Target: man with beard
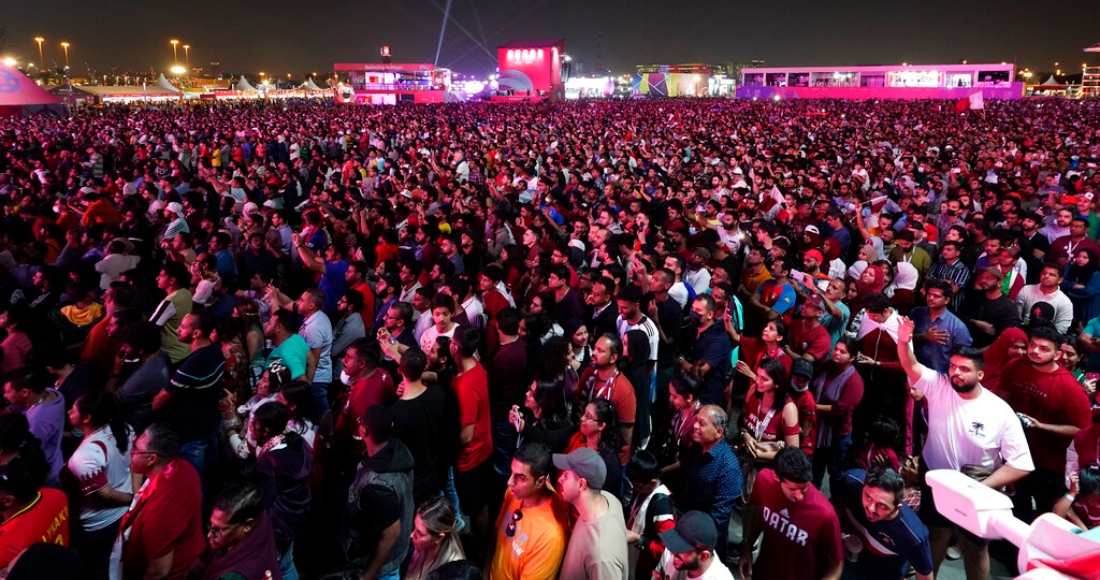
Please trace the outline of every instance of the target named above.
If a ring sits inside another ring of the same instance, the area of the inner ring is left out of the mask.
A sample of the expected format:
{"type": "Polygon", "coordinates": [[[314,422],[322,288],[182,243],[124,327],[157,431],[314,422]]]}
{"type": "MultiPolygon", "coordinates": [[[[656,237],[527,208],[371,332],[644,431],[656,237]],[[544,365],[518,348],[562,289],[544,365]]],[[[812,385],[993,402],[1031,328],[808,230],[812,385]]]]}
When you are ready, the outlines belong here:
{"type": "Polygon", "coordinates": [[[1092,423],[1089,399],[1073,375],[1060,364],[1062,336],[1049,326],[1044,325],[1032,329],[1029,334],[1027,356],[1019,358],[1008,364],[1003,373],[999,393],[1020,416],[1035,465],[1035,470],[1019,482],[1013,499],[1015,516],[1029,523],[1037,515],[1052,510],[1054,502],[1065,493],[1064,478],[1066,450],[1079,429],[1087,427],[1092,423]],[[1035,499],[1035,512],[1031,509],[1035,499]]]}
{"type": "Polygon", "coordinates": [[[983,349],[987,347],[1006,329],[1020,326],[1019,314],[1013,302],[1002,290],[1003,273],[997,268],[991,267],[980,270],[977,274],[974,286],[975,294],[970,297],[962,314],[973,339],[973,347],[983,349]]]}
{"type": "MultiPolygon", "coordinates": [[[[948,374],[941,374],[918,363],[911,347],[915,324],[907,317],[900,317],[897,331],[897,350],[900,363],[908,378],[911,396],[927,398],[928,416],[928,436],[924,447],[922,466],[925,470],[942,469],[960,470],[965,466],[977,466],[990,473],[981,483],[995,489],[1000,489],[1023,478],[1034,466],[1021,423],[1007,403],[982,387],[984,358],[980,353],[971,347],[958,347],[949,359],[948,374]]],[[[929,529],[934,567],[937,571],[944,558],[955,527],[951,521],[937,511],[930,488],[922,478],[922,508],[919,516],[929,529]]],[[[968,580],[986,579],[989,575],[988,541],[960,528],[960,545],[968,580]]]]}
{"type": "Polygon", "coordinates": [[[665,578],[678,578],[682,577],[705,580],[733,580],[730,570],[717,557],[715,547],[718,537],[716,526],[710,516],[700,511],[689,511],[678,520],[674,528],[662,533],[661,537],[667,548],[662,558],[660,568],[665,578]]]}

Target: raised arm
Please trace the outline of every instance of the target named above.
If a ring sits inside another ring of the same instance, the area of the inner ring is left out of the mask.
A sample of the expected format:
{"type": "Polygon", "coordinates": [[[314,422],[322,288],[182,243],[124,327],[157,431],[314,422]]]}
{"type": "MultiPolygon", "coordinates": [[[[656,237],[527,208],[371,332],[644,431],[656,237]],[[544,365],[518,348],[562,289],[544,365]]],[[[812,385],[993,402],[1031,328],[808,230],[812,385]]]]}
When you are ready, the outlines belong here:
{"type": "Polygon", "coordinates": [[[897,342],[899,361],[908,378],[910,384],[916,383],[927,368],[918,362],[912,349],[911,344],[913,338],[914,322],[907,317],[901,316],[899,319],[897,342]]]}

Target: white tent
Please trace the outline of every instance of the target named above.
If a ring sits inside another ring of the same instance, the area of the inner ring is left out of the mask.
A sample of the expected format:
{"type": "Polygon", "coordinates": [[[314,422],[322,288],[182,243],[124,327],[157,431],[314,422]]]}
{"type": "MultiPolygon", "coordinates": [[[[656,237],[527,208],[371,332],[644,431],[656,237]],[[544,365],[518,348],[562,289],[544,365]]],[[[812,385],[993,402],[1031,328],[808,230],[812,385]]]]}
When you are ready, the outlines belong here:
{"type": "Polygon", "coordinates": [[[1062,84],[1058,82],[1052,74],[1047,80],[1042,83],[1042,85],[1059,85],[1062,84]]]}
{"type": "Polygon", "coordinates": [[[159,76],[157,84],[160,88],[177,93],[182,92],[179,88],[171,84],[164,75],[162,72],[159,76]]]}
{"type": "Polygon", "coordinates": [[[257,89],[250,84],[243,75],[242,75],[237,83],[233,87],[234,90],[241,91],[257,91],[257,89]]]}
{"type": "Polygon", "coordinates": [[[303,82],[302,88],[313,91],[317,91],[324,90],[316,85],[313,80],[312,77],[308,77],[304,84],[303,82]]]}

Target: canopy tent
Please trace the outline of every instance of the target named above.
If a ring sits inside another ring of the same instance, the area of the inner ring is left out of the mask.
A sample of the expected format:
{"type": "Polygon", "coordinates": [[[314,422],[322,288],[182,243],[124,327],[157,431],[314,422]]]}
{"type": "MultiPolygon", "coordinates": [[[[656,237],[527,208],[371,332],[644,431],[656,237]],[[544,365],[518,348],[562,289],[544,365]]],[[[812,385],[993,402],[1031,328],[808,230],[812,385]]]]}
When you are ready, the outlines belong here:
{"type": "Polygon", "coordinates": [[[1045,85],[1059,85],[1062,83],[1060,83],[1055,79],[1054,75],[1051,75],[1047,80],[1040,84],[1045,85]]]}
{"type": "Polygon", "coordinates": [[[317,86],[313,81],[312,77],[308,77],[306,81],[302,84],[302,88],[308,90],[315,91],[326,90],[317,86]]]}
{"type": "Polygon", "coordinates": [[[237,83],[233,87],[234,90],[241,91],[257,91],[257,89],[250,84],[243,75],[242,75],[237,83]]]}
{"type": "Polygon", "coordinates": [[[171,84],[168,80],[163,73],[160,73],[157,84],[160,88],[176,93],[183,92],[179,88],[171,84]]]}
{"type": "Polygon", "coordinates": [[[28,115],[38,113],[60,114],[64,112],[64,107],[60,99],[50,94],[17,69],[0,62],[0,116],[28,115]]]}

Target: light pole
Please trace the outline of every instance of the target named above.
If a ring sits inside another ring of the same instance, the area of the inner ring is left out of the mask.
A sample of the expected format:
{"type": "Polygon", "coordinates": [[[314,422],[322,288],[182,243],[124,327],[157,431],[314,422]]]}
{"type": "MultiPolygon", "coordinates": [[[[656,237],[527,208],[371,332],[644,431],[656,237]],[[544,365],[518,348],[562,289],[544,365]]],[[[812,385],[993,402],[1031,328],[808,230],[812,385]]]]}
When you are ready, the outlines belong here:
{"type": "Polygon", "coordinates": [[[34,41],[37,43],[39,55],[39,64],[44,63],[43,52],[43,43],[46,38],[39,36],[34,38],[34,41]]]}
{"type": "Polygon", "coordinates": [[[180,41],[176,39],[172,39],[169,41],[172,46],[173,50],[173,64],[177,63],[177,47],[180,41]]]}
{"type": "Polygon", "coordinates": [[[70,43],[63,40],[60,44],[64,51],[65,59],[65,68],[69,70],[69,51],[70,43]]]}
{"type": "Polygon", "coordinates": [[[188,44],[184,44],[183,47],[185,51],[185,58],[188,71],[190,71],[191,67],[189,57],[189,53],[190,45],[188,44]]]}

